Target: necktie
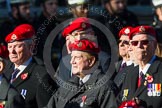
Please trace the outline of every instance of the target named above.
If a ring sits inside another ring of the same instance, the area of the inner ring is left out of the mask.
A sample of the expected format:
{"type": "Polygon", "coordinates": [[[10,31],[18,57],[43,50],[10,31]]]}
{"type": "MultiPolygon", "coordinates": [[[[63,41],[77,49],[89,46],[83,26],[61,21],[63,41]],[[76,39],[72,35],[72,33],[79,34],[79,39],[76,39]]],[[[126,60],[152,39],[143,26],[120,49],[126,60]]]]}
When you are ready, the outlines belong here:
{"type": "Polygon", "coordinates": [[[13,81],[17,78],[16,77],[20,70],[19,69],[15,69],[13,73],[12,74],[10,82],[12,85],[13,81]]]}
{"type": "Polygon", "coordinates": [[[84,84],[82,80],[79,80],[79,85],[81,88],[84,84]]]}
{"type": "Polygon", "coordinates": [[[126,66],[126,62],[122,64],[119,70],[119,72],[123,70],[127,65],[126,66]]]}
{"type": "Polygon", "coordinates": [[[142,82],[142,80],[144,76],[143,72],[141,70],[138,80],[138,86],[139,88],[142,82]]]}

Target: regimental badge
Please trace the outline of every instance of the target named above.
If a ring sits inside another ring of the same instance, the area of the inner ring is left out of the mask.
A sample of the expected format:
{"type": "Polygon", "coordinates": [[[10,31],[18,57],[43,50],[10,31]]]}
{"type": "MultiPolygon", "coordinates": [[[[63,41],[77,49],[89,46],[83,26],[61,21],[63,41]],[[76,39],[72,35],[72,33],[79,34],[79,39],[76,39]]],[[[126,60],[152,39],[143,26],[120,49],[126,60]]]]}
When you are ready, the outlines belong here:
{"type": "Polygon", "coordinates": [[[127,99],[127,98],[129,91],[128,89],[124,89],[122,100],[122,101],[126,101],[127,99]]]}
{"type": "Polygon", "coordinates": [[[139,29],[140,32],[145,32],[145,29],[142,25],[139,29]]]}
{"type": "Polygon", "coordinates": [[[77,45],[78,47],[82,47],[82,42],[79,42],[77,45]]]}
{"type": "Polygon", "coordinates": [[[12,40],[16,40],[17,38],[17,37],[14,33],[11,37],[12,40]]]}
{"type": "Polygon", "coordinates": [[[161,84],[159,83],[154,83],[150,84],[150,82],[147,86],[147,89],[148,93],[147,91],[148,96],[161,96],[161,84]]]}
{"type": "Polygon", "coordinates": [[[128,28],[127,29],[126,28],[124,32],[126,33],[124,34],[129,34],[130,33],[130,29],[128,28]]]}
{"type": "Polygon", "coordinates": [[[25,99],[27,92],[27,90],[26,89],[22,89],[21,92],[22,97],[25,99]]]}
{"type": "Polygon", "coordinates": [[[82,102],[80,103],[80,107],[82,107],[86,104],[85,100],[86,102],[87,96],[82,96],[82,102]]]}
{"type": "Polygon", "coordinates": [[[0,101],[0,108],[5,108],[5,103],[7,102],[3,101],[0,101]]]}
{"type": "Polygon", "coordinates": [[[86,28],[86,24],[84,23],[83,22],[81,26],[83,27],[81,28],[86,28]]]}

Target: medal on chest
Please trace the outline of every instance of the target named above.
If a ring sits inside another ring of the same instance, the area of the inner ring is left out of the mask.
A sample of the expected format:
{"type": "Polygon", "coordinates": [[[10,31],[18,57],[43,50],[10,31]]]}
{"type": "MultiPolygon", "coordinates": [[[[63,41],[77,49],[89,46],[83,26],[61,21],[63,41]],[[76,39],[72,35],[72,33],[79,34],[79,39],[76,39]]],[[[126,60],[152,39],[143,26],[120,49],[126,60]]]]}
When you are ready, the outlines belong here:
{"type": "Polygon", "coordinates": [[[127,99],[127,98],[129,91],[128,89],[124,89],[123,94],[122,101],[128,100],[127,99]]]}

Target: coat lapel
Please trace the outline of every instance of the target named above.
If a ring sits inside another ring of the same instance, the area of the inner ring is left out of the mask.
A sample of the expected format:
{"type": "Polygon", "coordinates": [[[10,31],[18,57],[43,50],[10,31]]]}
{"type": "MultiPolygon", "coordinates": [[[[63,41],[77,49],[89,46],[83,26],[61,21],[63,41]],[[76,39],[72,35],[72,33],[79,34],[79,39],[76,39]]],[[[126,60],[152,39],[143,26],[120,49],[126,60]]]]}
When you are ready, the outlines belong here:
{"type": "Polygon", "coordinates": [[[28,80],[28,79],[30,76],[33,70],[33,69],[35,66],[36,65],[33,61],[33,59],[31,62],[25,69],[18,77],[12,84],[15,88],[16,87],[25,81],[28,80]]]}
{"type": "Polygon", "coordinates": [[[8,95],[8,91],[10,87],[10,85],[7,81],[5,77],[6,76],[2,76],[2,83],[1,81],[2,85],[0,85],[0,100],[6,100],[8,95]]]}
{"type": "Polygon", "coordinates": [[[120,61],[119,61],[114,65],[116,65],[115,68],[116,66],[116,71],[118,74],[122,61],[121,59],[120,61]]]}
{"type": "MultiPolygon", "coordinates": [[[[154,77],[154,75],[157,71],[159,64],[160,66],[160,60],[159,62],[158,57],[153,63],[152,65],[151,63],[151,65],[147,72],[148,74],[154,77]]],[[[134,97],[137,97],[138,96],[146,89],[147,85],[144,85],[145,81],[145,79],[143,79],[140,87],[138,88],[137,89],[134,95],[134,97]]]]}
{"type": "MultiPolygon", "coordinates": [[[[133,93],[136,91],[138,78],[138,68],[140,67],[137,66],[132,68],[134,68],[134,70],[132,72],[130,80],[131,82],[131,89],[133,93]]],[[[130,70],[131,70],[131,69],[130,68],[130,70]]]]}
{"type": "Polygon", "coordinates": [[[10,81],[12,73],[14,69],[14,64],[12,64],[7,68],[9,69],[5,69],[3,72],[8,81],[10,81]]]}
{"type": "MultiPolygon", "coordinates": [[[[85,83],[83,87],[85,87],[89,85],[92,85],[94,82],[95,84],[98,78],[96,77],[99,77],[101,73],[102,72],[98,69],[94,72],[93,73],[89,80],[85,83]]],[[[83,90],[82,87],[77,89],[79,90],[76,92],[70,92],[70,95],[68,95],[67,99],[71,100],[72,99],[76,96],[80,94],[79,92],[84,92],[86,89],[83,90]]],[[[79,84],[79,78],[77,77],[75,77],[70,80],[69,81],[69,82],[74,84],[78,86],[79,84]]]]}

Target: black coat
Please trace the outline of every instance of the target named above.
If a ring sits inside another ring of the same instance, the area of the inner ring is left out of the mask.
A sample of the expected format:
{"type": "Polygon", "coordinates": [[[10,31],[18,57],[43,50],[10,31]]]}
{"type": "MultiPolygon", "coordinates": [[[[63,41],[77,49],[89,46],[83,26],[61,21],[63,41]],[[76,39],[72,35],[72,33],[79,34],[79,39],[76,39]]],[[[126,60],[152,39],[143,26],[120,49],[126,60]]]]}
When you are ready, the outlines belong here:
{"type": "MultiPolygon", "coordinates": [[[[22,96],[26,90],[26,95],[24,96],[25,100],[25,108],[41,108],[47,104],[49,100],[56,88],[56,84],[54,82],[48,74],[45,68],[44,67],[37,64],[34,59],[31,62],[19,76],[12,84],[18,91],[22,96]],[[22,77],[23,75],[27,75],[27,76],[24,80],[22,77]]],[[[12,72],[13,72],[14,65],[12,64],[9,69],[5,72],[6,77],[10,80],[12,72]]]]}
{"type": "Polygon", "coordinates": [[[120,72],[118,72],[114,79],[114,82],[119,89],[119,91],[120,91],[123,84],[125,78],[128,72],[131,72],[133,67],[134,67],[134,64],[133,64],[129,66],[127,66],[120,72]]]}
{"type": "MultiPolygon", "coordinates": [[[[148,96],[147,84],[145,83],[145,79],[143,79],[143,80],[140,87],[138,88],[137,89],[137,85],[139,70],[139,66],[135,66],[137,67],[132,67],[131,71],[127,73],[129,74],[127,74],[122,87],[122,90],[119,96],[118,97],[118,102],[121,103],[123,96],[124,90],[128,89],[128,94],[125,99],[130,100],[134,97],[137,97],[143,101],[146,102],[147,106],[147,108],[161,108],[162,106],[162,94],[159,96],[148,96]]],[[[157,84],[162,84],[162,63],[159,58],[156,58],[156,59],[151,65],[147,72],[147,73],[153,77],[153,82],[151,82],[155,84],[159,83],[157,84]]]]}
{"type": "Polygon", "coordinates": [[[97,69],[92,75],[88,81],[82,86],[80,87],[78,83],[79,83],[79,78],[77,77],[72,77],[72,79],[70,79],[68,83],[60,83],[61,85],[57,92],[53,95],[48,104],[46,108],[81,108],[81,104],[83,103],[83,98],[86,97],[85,102],[83,106],[83,108],[117,108],[115,100],[115,92],[116,88],[113,84],[109,79],[108,76],[103,77],[103,75],[99,69],[97,69]]]}
{"type": "Polygon", "coordinates": [[[4,108],[23,108],[24,104],[24,99],[22,97],[15,88],[10,85],[5,77],[6,76],[2,76],[2,78],[0,86],[0,103],[1,103],[5,102],[4,106],[6,107],[4,108]]]}

